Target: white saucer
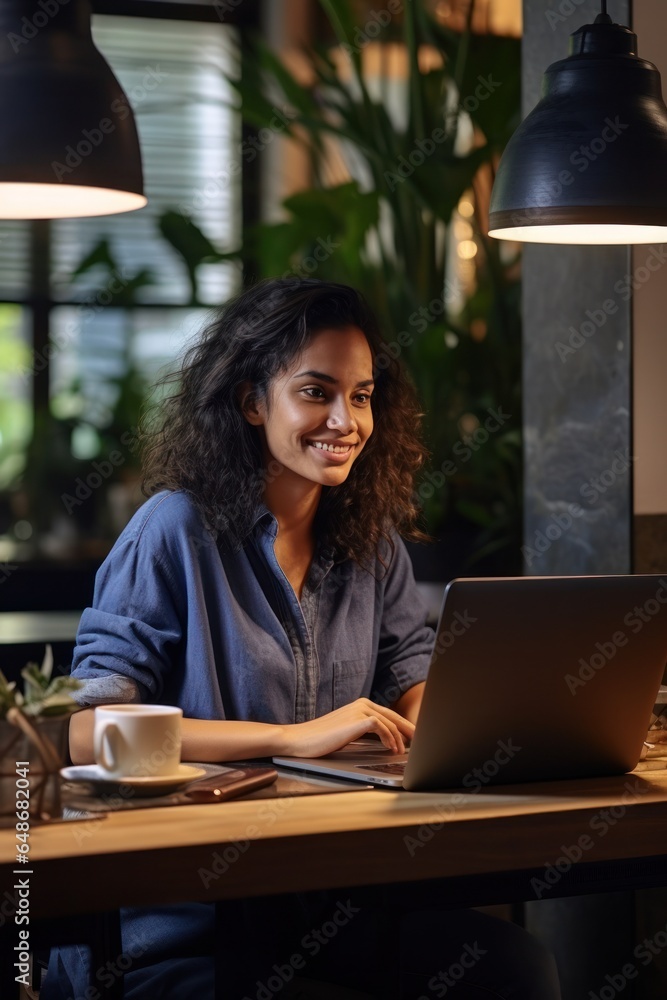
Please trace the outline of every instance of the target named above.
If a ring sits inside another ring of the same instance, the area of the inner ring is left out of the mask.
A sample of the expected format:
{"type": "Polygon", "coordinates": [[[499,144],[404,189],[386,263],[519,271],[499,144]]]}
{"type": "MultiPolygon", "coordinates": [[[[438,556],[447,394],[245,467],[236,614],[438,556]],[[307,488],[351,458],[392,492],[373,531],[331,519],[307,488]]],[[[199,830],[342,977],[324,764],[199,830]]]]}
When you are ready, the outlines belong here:
{"type": "Polygon", "coordinates": [[[151,795],[168,794],[193,781],[202,777],[207,773],[204,769],[190,765],[180,764],[176,772],[168,775],[110,777],[106,771],[96,764],[65,767],[59,771],[64,780],[75,783],[84,782],[91,785],[94,791],[102,793],[114,790],[131,789],[133,795],[151,795]]]}

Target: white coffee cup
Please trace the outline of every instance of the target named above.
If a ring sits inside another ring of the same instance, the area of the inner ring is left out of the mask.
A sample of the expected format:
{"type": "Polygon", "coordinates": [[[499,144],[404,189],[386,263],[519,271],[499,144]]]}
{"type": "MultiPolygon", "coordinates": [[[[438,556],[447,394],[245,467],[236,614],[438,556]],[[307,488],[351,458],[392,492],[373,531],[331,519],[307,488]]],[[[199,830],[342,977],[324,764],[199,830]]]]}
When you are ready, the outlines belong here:
{"type": "Polygon", "coordinates": [[[96,707],[94,715],[94,753],[97,764],[110,777],[159,777],[177,774],[181,758],[181,731],[182,709],[170,706],[139,704],[118,704],[96,707]]]}

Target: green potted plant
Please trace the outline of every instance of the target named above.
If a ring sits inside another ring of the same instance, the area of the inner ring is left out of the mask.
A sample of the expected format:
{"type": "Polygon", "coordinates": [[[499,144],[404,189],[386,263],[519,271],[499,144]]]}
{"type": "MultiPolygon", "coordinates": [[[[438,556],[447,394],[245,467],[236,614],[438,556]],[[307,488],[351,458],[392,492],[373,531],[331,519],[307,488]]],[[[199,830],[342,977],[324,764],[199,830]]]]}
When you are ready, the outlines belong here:
{"type": "Polygon", "coordinates": [[[245,73],[229,81],[238,92],[238,105],[247,125],[262,130],[274,128],[276,107],[291,108],[283,132],[306,148],[311,166],[310,184],[284,201],[282,219],[247,227],[235,256],[252,264],[252,274],[263,277],[290,272],[346,282],[364,290],[380,319],[386,337],[405,360],[426,411],[425,434],[432,460],[418,489],[428,532],[450,546],[463,535],[471,537],[471,561],[501,560],[504,569],[521,570],[517,562],[521,536],[521,350],[519,257],[486,236],[485,208],[498,157],[520,118],[520,40],[472,33],[473,2],[469,6],[468,29],[459,35],[437,22],[426,3],[404,4],[375,42],[399,45],[406,59],[407,79],[390,107],[387,79],[372,87],[365,71],[364,5],[351,0],[319,0],[329,26],[328,43],[301,53],[301,66],[308,66],[310,83],[297,76],[288,62],[260,38],[249,39],[245,73]],[[449,233],[465,223],[472,278],[462,303],[445,282],[456,253],[449,233]],[[350,176],[331,184],[331,149],[335,147],[350,176]],[[460,145],[462,119],[474,141],[460,145]],[[504,415],[487,430],[492,412],[504,415]],[[464,220],[457,216],[462,203],[469,213],[464,220]],[[428,66],[419,60],[427,50],[431,56],[428,66]]]}
{"type": "Polygon", "coordinates": [[[67,761],[68,717],[79,707],[70,694],[83,685],[76,679],[62,674],[52,679],[53,659],[51,647],[47,645],[42,666],[30,662],[21,672],[24,682],[24,692],[17,690],[16,682],[9,682],[0,669],[0,817],[27,811],[31,817],[45,818],[60,815],[59,770],[67,761]],[[23,790],[17,799],[17,789],[23,790]]]}

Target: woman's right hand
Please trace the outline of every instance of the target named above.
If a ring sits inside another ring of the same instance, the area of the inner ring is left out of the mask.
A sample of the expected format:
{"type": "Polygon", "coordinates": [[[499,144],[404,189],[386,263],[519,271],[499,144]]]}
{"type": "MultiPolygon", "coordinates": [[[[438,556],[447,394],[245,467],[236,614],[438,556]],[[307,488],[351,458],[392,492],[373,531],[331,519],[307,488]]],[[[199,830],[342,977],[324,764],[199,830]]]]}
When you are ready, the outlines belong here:
{"type": "Polygon", "coordinates": [[[385,747],[395,753],[405,753],[405,739],[411,739],[414,733],[415,726],[402,716],[390,709],[379,705],[366,698],[361,698],[332,712],[311,721],[285,726],[286,748],[283,752],[284,756],[318,757],[336,751],[348,743],[368,733],[376,733],[385,747]]]}

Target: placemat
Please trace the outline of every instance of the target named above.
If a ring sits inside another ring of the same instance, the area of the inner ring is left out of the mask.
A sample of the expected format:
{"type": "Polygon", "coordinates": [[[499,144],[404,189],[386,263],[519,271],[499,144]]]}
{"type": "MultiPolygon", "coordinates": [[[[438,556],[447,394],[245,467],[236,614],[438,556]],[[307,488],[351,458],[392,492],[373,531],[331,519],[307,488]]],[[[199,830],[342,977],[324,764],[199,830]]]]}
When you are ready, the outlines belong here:
{"type": "MultiPolygon", "coordinates": [[[[185,795],[183,791],[162,796],[141,797],[135,790],[124,786],[125,795],[116,791],[101,795],[89,793],[83,785],[79,786],[72,783],[64,783],[63,788],[64,819],[84,819],[90,815],[122,810],[197,804],[185,795]]],[[[300,775],[277,767],[278,775],[276,782],[264,788],[258,789],[230,801],[240,801],[252,799],[278,799],[296,796],[372,790],[374,786],[358,782],[347,782],[342,780],[300,775]]],[[[228,768],[237,766],[250,767],[266,767],[266,762],[236,762],[223,765],[195,762],[195,766],[205,769],[209,778],[224,773],[228,768]]]]}

